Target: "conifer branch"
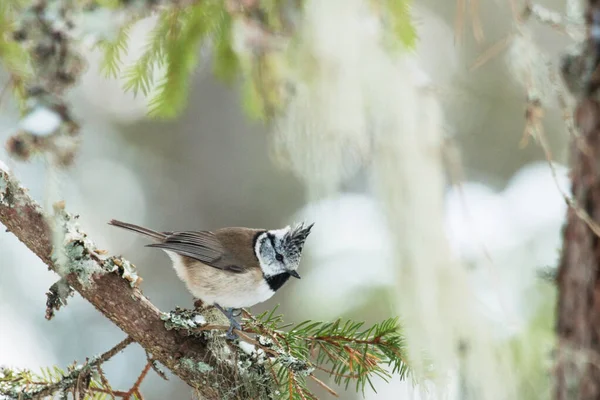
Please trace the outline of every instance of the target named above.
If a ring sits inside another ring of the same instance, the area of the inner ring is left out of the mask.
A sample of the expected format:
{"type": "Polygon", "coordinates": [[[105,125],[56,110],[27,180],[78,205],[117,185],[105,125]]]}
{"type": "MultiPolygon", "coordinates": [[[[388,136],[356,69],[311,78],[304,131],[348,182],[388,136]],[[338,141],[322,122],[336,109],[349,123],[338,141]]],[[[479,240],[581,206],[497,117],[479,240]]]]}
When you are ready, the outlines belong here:
{"type": "MultiPolygon", "coordinates": [[[[315,369],[326,370],[336,383],[356,383],[356,390],[364,390],[367,383],[372,386],[371,377],[376,374],[387,380],[395,373],[402,379],[408,375],[408,366],[405,361],[403,342],[396,319],[389,319],[368,329],[363,329],[363,323],[349,321],[328,323],[307,321],[286,330],[282,315],[275,314],[276,309],[255,317],[244,310],[244,328],[237,332],[242,340],[253,345],[253,350],[226,342],[223,338],[227,326],[223,315],[213,308],[194,310],[177,309],[163,314],[145,298],[138,287],[140,279],[133,265],[121,257],[108,257],[105,251],[99,250],[77,225],[77,217],[66,213],[63,204],[57,205],[53,216],[46,216],[9,172],[0,169],[0,222],[64,280],[61,284],[67,285],[85,298],[130,337],[120,345],[85,365],[86,371],[101,364],[133,341],[139,343],[150,355],[138,383],[158,361],[194,388],[206,399],[220,399],[226,394],[235,398],[278,398],[277,390],[290,398],[315,398],[307,386],[307,380],[312,380],[332,394],[336,392],[314,375],[315,369]],[[51,226],[61,234],[64,248],[53,247],[51,226]]],[[[101,371],[94,381],[71,370],[66,374],[59,374],[61,383],[44,390],[66,387],[63,382],[76,383],[75,389],[102,392],[113,391],[105,383],[101,371]]],[[[139,394],[139,382],[132,391],[112,393],[127,398],[139,394]]]]}
{"type": "MultiPolygon", "coordinates": [[[[347,388],[351,382],[355,382],[357,390],[364,390],[367,383],[372,387],[371,377],[377,375],[388,381],[394,373],[401,379],[407,378],[409,370],[402,338],[400,334],[397,319],[391,318],[362,331],[363,323],[350,321],[342,323],[340,319],[332,323],[307,321],[294,326],[289,331],[284,331],[283,316],[275,314],[276,308],[255,317],[246,310],[242,310],[245,319],[242,330],[234,330],[241,340],[254,346],[252,354],[260,358],[266,358],[269,368],[282,392],[287,392],[294,396],[310,398],[314,396],[306,386],[307,377],[336,397],[336,392],[315,376],[315,371],[319,370],[334,378],[336,384],[344,383],[347,388]],[[382,367],[391,366],[391,373],[382,367]]],[[[192,333],[216,330],[223,331],[228,329],[227,325],[205,324],[197,328],[192,328],[192,333]]],[[[187,310],[177,310],[168,317],[188,320],[193,317],[187,310]]],[[[174,325],[175,329],[190,329],[186,326],[174,325]]]]}
{"type": "Polygon", "coordinates": [[[143,399],[140,387],[153,365],[153,361],[149,360],[130,389],[126,391],[113,390],[100,366],[135,341],[129,337],[101,355],[88,360],[82,365],[69,365],[66,372],[58,367],[42,369],[42,374],[36,374],[28,370],[18,370],[7,368],[0,368],[0,394],[14,400],[27,400],[40,399],[59,396],[65,397],[68,393],[72,394],[74,399],[92,399],[104,398],[106,394],[126,400],[137,399],[143,399]]]}
{"type": "MultiPolygon", "coordinates": [[[[137,286],[140,280],[133,265],[121,257],[110,257],[97,248],[77,224],[77,217],[69,214],[59,205],[52,216],[46,216],[15,178],[7,171],[0,169],[0,222],[44,262],[52,270],[60,275],[78,293],[152,355],[152,359],[159,362],[192,387],[205,399],[221,399],[225,393],[233,398],[246,398],[253,396],[272,399],[272,377],[257,364],[250,364],[241,372],[232,361],[237,357],[236,353],[225,349],[228,345],[222,336],[208,332],[200,336],[192,337],[167,329],[163,314],[143,295],[137,286]],[[63,248],[53,246],[53,231],[52,227],[61,234],[63,248]],[[215,370],[212,374],[206,376],[206,370],[215,370]]],[[[207,312],[203,314],[211,323],[221,324],[227,320],[219,313],[207,312]]]]}
{"type": "MultiPolygon", "coordinates": [[[[69,366],[66,372],[56,367],[52,369],[43,370],[41,375],[35,374],[27,370],[20,371],[7,368],[0,368],[0,394],[16,400],[40,399],[52,396],[58,393],[73,393],[74,398],[79,398],[74,394],[81,391],[86,392],[90,385],[98,385],[98,382],[92,382],[92,373],[98,371],[101,365],[113,357],[133,342],[132,338],[128,337],[122,341],[111,349],[101,355],[88,360],[82,365],[73,365],[69,366]]],[[[140,387],[137,385],[136,390],[140,387]]]]}
{"type": "MultiPolygon", "coordinates": [[[[198,327],[195,312],[189,312],[192,318],[183,318],[177,313],[162,313],[145,298],[138,287],[141,280],[132,264],[121,257],[111,256],[97,248],[77,224],[77,217],[66,212],[63,204],[57,204],[52,215],[46,215],[8,171],[0,169],[0,222],[61,278],[48,292],[46,316],[49,320],[74,291],[79,293],[151,355],[139,379],[140,384],[157,360],[191,386],[205,399],[236,398],[276,398],[280,394],[289,398],[309,399],[314,397],[305,384],[308,378],[331,393],[336,393],[313,374],[316,369],[329,371],[337,383],[356,381],[357,389],[364,388],[374,373],[388,379],[391,375],[382,367],[388,365],[404,379],[407,370],[396,322],[391,320],[361,332],[362,324],[318,323],[295,327],[285,333],[282,318],[271,313],[256,317],[247,314],[247,330],[238,333],[242,338],[255,345],[256,352],[247,354],[224,340],[220,332],[224,318],[219,312],[206,319],[215,329],[193,330],[198,327]]],[[[51,154],[55,164],[66,166],[73,161],[79,141],[79,126],[62,96],[77,80],[85,66],[76,49],[73,16],[86,11],[83,2],[32,0],[25,8],[20,0],[0,1],[0,59],[11,71],[10,85],[21,94],[26,118],[41,110],[57,116],[57,122],[45,132],[19,131],[7,142],[7,148],[14,157],[26,160],[36,153],[51,154]]],[[[161,12],[161,20],[146,52],[134,66],[125,70],[129,76],[128,89],[154,95],[150,106],[156,116],[174,116],[184,107],[190,75],[197,62],[196,52],[200,44],[210,40],[215,50],[215,73],[230,80],[243,68],[232,48],[231,26],[236,15],[222,1],[154,0],[133,2],[110,1],[116,8],[131,11],[131,21],[150,12],[161,12]],[[154,68],[163,65],[167,72],[158,85],[154,81],[154,68]]],[[[279,96],[281,82],[269,63],[269,51],[279,51],[263,46],[260,51],[261,75],[250,74],[250,85],[261,104],[261,113],[281,103],[279,96]]],[[[139,397],[139,382],[128,392],[112,391],[98,363],[95,367],[98,380],[71,368],[67,372],[56,370],[55,378],[44,382],[73,382],[74,394],[88,391],[126,397],[139,397]]],[[[120,71],[127,35],[127,24],[114,43],[102,42],[98,45],[107,51],[103,71],[113,77],[120,71]]],[[[260,18],[260,10],[245,10],[250,18],[262,23],[266,33],[292,34],[280,8],[273,3],[265,18],[260,18]]],[[[246,71],[254,70],[254,65],[246,65],[246,71]]],[[[212,314],[205,310],[202,317],[212,314]]]]}

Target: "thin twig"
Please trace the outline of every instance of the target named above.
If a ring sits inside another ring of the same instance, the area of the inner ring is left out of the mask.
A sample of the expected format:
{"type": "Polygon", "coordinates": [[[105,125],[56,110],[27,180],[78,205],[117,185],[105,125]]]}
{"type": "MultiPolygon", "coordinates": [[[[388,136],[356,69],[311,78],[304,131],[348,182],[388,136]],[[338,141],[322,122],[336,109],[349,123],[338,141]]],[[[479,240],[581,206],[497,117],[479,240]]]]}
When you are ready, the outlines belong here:
{"type": "Polygon", "coordinates": [[[365,375],[366,371],[360,374],[344,374],[338,373],[334,371],[323,367],[319,365],[314,365],[315,368],[332,376],[334,376],[349,379],[358,379],[365,375]]]}
{"type": "Polygon", "coordinates": [[[107,361],[121,351],[134,342],[134,339],[129,336],[126,338],[111,349],[100,356],[94,361],[93,365],[98,365],[102,364],[107,361]]]}
{"type": "Polygon", "coordinates": [[[90,391],[93,392],[103,393],[110,394],[113,398],[118,397],[125,398],[128,394],[129,393],[122,391],[115,391],[109,390],[102,388],[89,388],[90,391]]]}
{"type": "Polygon", "coordinates": [[[81,369],[75,369],[65,376],[56,382],[47,385],[33,392],[27,393],[30,396],[36,398],[42,398],[46,396],[49,396],[60,390],[64,391],[70,388],[74,389],[76,393],[74,395],[79,392],[80,379],[83,375],[89,373],[94,368],[107,361],[126,347],[133,342],[132,338],[128,337],[108,351],[86,363],[81,369]]]}
{"type": "Polygon", "coordinates": [[[141,394],[139,390],[141,384],[147,375],[149,371],[152,367],[152,362],[148,361],[146,365],[138,377],[136,381],[132,387],[127,393],[129,395],[124,400],[128,400],[131,396],[136,395],[141,399],[142,398],[141,394]]]}
{"type": "Polygon", "coordinates": [[[277,352],[272,349],[262,345],[256,340],[253,339],[248,336],[243,332],[239,330],[235,329],[234,328],[234,332],[244,339],[244,341],[245,341],[259,347],[266,353],[268,353],[276,357],[280,355],[277,352]]]}
{"type": "Polygon", "coordinates": [[[99,374],[102,385],[107,389],[110,395],[111,395],[114,399],[115,395],[109,382],[105,375],[101,365],[98,365],[97,368],[96,368],[99,374]]]}
{"type": "MultiPolygon", "coordinates": [[[[294,374],[291,369],[290,372],[291,381],[295,390],[296,390],[296,393],[298,393],[302,399],[302,400],[306,400],[306,397],[305,397],[303,388],[298,384],[295,374],[294,374]]],[[[290,395],[292,395],[291,392],[290,395]]]]}
{"type": "Polygon", "coordinates": [[[470,19],[473,36],[478,44],[484,41],[484,34],[479,14],[479,0],[456,0],[456,4],[455,25],[454,29],[455,35],[455,43],[461,43],[464,35],[465,21],[465,16],[468,12],[470,19]],[[468,10],[467,9],[467,1],[469,1],[468,10]]]}
{"type": "Polygon", "coordinates": [[[456,0],[456,5],[455,28],[455,43],[459,43],[462,41],[463,37],[464,21],[464,17],[466,9],[466,0],[456,0]]]}
{"type": "Polygon", "coordinates": [[[339,394],[323,382],[317,378],[314,374],[310,374],[309,377],[311,379],[320,386],[327,391],[332,395],[336,397],[339,397],[339,394]]]}
{"type": "Polygon", "coordinates": [[[470,4],[469,11],[471,19],[472,29],[474,38],[478,43],[482,43],[484,40],[484,34],[481,22],[479,15],[479,0],[470,0],[470,4]]]}
{"type": "Polygon", "coordinates": [[[550,168],[551,174],[557,188],[569,207],[573,209],[576,214],[589,228],[596,236],[600,237],[600,227],[583,208],[578,205],[575,199],[574,199],[561,188],[559,183],[558,176],[553,160],[551,152],[544,135],[541,133],[539,141],[544,152],[546,160],[550,168]]]}
{"type": "Polygon", "coordinates": [[[482,66],[495,57],[507,48],[511,41],[514,37],[514,34],[510,34],[497,42],[482,53],[473,63],[469,69],[470,72],[474,71],[482,66]]]}
{"type": "Polygon", "coordinates": [[[157,362],[159,362],[152,357],[146,352],[146,356],[148,361],[152,364],[152,368],[156,373],[156,374],[164,380],[167,381],[169,380],[164,371],[163,371],[158,367],[157,362]]]}

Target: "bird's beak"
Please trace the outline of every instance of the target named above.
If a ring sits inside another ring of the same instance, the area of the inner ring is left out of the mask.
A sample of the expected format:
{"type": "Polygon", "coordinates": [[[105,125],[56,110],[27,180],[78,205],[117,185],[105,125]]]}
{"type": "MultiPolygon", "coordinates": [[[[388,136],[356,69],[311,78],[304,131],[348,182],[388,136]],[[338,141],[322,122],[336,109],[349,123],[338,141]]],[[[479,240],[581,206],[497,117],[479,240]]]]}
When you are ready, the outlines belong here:
{"type": "Polygon", "coordinates": [[[293,277],[298,278],[296,279],[301,279],[300,275],[294,270],[292,271],[287,272],[293,277]]]}

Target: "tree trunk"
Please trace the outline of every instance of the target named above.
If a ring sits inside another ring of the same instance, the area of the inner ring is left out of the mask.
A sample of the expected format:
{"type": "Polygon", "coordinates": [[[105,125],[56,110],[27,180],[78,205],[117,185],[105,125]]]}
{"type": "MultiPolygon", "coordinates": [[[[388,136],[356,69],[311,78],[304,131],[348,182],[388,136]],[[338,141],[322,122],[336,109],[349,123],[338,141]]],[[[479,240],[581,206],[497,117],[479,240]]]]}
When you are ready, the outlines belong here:
{"type": "MultiPolygon", "coordinates": [[[[600,281],[599,277],[600,253],[599,229],[600,223],[600,104],[597,98],[598,80],[596,70],[598,66],[598,47],[600,33],[594,33],[600,26],[600,1],[589,0],[586,14],[587,38],[576,61],[580,72],[578,76],[565,76],[567,86],[581,88],[574,117],[582,140],[575,138],[572,142],[571,160],[572,200],[567,215],[562,254],[557,278],[558,290],[557,326],[558,344],[555,375],[555,400],[585,400],[600,399],[600,281]]],[[[563,62],[563,74],[568,75],[565,71],[568,66],[563,62]]]]}

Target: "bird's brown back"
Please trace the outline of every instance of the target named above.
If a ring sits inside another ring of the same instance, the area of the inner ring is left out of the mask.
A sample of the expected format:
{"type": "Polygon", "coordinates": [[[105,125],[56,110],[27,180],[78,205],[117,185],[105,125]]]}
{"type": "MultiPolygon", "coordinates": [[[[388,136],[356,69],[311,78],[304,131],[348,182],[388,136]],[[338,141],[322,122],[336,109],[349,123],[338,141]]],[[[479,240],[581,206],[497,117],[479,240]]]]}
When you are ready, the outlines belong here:
{"type": "Polygon", "coordinates": [[[259,262],[254,250],[254,243],[255,237],[265,231],[260,229],[240,228],[222,228],[213,232],[225,249],[247,268],[260,268],[259,262]]]}

